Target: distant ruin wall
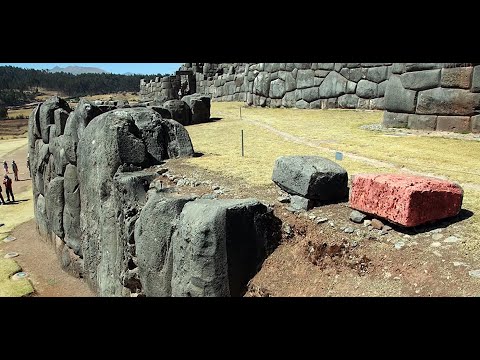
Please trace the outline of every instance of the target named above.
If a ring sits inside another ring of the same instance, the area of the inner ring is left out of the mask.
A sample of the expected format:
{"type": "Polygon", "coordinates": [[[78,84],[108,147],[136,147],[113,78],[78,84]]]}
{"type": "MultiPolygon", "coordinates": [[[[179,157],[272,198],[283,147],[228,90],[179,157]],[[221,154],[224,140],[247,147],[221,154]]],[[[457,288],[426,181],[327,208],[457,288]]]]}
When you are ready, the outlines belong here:
{"type": "Polygon", "coordinates": [[[417,63],[408,63],[406,64],[396,64],[393,75],[388,82],[385,94],[385,110],[383,122],[384,127],[411,128],[409,129],[448,131],[465,133],[470,132],[480,132],[480,67],[473,64],[417,63]]]}
{"type": "MultiPolygon", "coordinates": [[[[245,101],[249,105],[273,107],[290,107],[318,109],[330,108],[369,109],[384,109],[384,96],[387,80],[392,75],[393,63],[300,63],[206,64],[186,64],[179,70],[184,71],[190,70],[195,77],[195,92],[212,96],[212,101],[245,101]]],[[[162,91],[162,87],[170,87],[159,79],[148,83],[143,80],[140,85],[140,95],[144,101],[153,100],[162,91]]]]}

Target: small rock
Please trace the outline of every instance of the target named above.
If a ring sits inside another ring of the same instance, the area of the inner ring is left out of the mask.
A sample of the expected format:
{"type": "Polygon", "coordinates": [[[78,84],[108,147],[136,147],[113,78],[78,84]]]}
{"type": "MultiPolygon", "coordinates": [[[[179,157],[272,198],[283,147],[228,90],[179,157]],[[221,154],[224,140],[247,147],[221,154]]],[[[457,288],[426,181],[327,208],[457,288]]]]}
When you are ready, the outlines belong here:
{"type": "Polygon", "coordinates": [[[363,221],[366,217],[366,215],[356,210],[353,210],[350,214],[349,219],[354,222],[357,223],[362,223],[363,221]]]}
{"type": "Polygon", "coordinates": [[[315,221],[316,224],[319,224],[324,223],[328,221],[328,218],[324,217],[325,218],[317,218],[315,221]]]}
{"type": "Polygon", "coordinates": [[[437,241],[443,238],[443,235],[438,233],[434,233],[432,236],[432,239],[436,241],[437,241]]]}
{"type": "Polygon", "coordinates": [[[293,207],[290,206],[285,209],[293,213],[297,213],[298,211],[298,210],[293,208],[293,207]]]}
{"type": "Polygon", "coordinates": [[[372,227],[375,229],[381,230],[382,229],[384,225],[381,221],[377,219],[373,219],[371,222],[372,227]]]}
{"type": "Polygon", "coordinates": [[[358,242],[355,240],[353,240],[350,244],[351,247],[357,247],[358,246],[358,242]]]}
{"type": "Polygon", "coordinates": [[[437,251],[433,251],[433,255],[434,254],[439,257],[442,257],[442,254],[441,253],[437,251]]]}
{"type": "Polygon", "coordinates": [[[200,197],[203,199],[217,199],[217,195],[213,194],[205,194],[200,197]]]}
{"type": "Polygon", "coordinates": [[[194,183],[195,188],[196,187],[197,187],[201,185],[201,182],[197,181],[194,183]]]}
{"type": "Polygon", "coordinates": [[[455,243],[459,241],[460,239],[458,237],[454,236],[450,236],[448,237],[442,242],[447,243],[455,243]]]}
{"type": "Polygon", "coordinates": [[[473,270],[469,271],[469,275],[476,278],[480,278],[480,269],[478,270],[473,270]]]}
{"type": "Polygon", "coordinates": [[[412,238],[411,237],[411,236],[407,234],[406,234],[402,237],[406,239],[412,238]]]}
{"type": "Polygon", "coordinates": [[[332,221],[330,221],[329,224],[332,228],[333,227],[335,226],[335,223],[332,221]]]}
{"type": "Polygon", "coordinates": [[[392,278],[395,280],[400,280],[401,278],[397,276],[397,277],[392,278]]]}
{"type": "Polygon", "coordinates": [[[362,231],[359,229],[358,228],[355,232],[356,235],[360,237],[361,235],[362,237],[362,231]]]}
{"type": "Polygon", "coordinates": [[[212,186],[212,190],[219,190],[220,188],[221,187],[217,185],[213,185],[215,186],[212,186]]]}
{"type": "Polygon", "coordinates": [[[441,245],[441,243],[439,242],[434,242],[429,245],[432,247],[440,247],[441,245]]]}
{"type": "Polygon", "coordinates": [[[354,229],[350,227],[346,227],[343,231],[346,233],[350,233],[349,234],[354,232],[355,231],[354,229]]]}
{"type": "Polygon", "coordinates": [[[399,241],[397,242],[396,242],[394,246],[396,248],[394,249],[400,250],[405,246],[405,242],[403,241],[399,241]]]}
{"type": "Polygon", "coordinates": [[[186,180],[184,179],[179,179],[177,182],[177,186],[184,186],[186,184],[186,180]]]}
{"type": "Polygon", "coordinates": [[[462,262],[460,262],[454,261],[453,264],[455,267],[463,266],[468,267],[468,265],[466,263],[462,262]]]}
{"type": "Polygon", "coordinates": [[[279,196],[281,197],[277,197],[277,200],[281,203],[288,203],[290,202],[290,198],[285,196],[279,196]]]}
{"type": "Polygon", "coordinates": [[[387,230],[383,229],[380,231],[380,235],[385,235],[389,232],[387,230]]]}
{"type": "Polygon", "coordinates": [[[284,223],[282,229],[284,233],[288,236],[292,234],[292,231],[290,225],[288,223],[284,223]]]}
{"type": "Polygon", "coordinates": [[[3,241],[4,242],[11,242],[16,240],[16,237],[12,236],[10,236],[6,237],[3,241]]]}
{"type": "Polygon", "coordinates": [[[364,220],[363,223],[364,226],[367,227],[371,225],[371,220],[364,220]]]}
{"type": "Polygon", "coordinates": [[[314,221],[316,218],[316,216],[312,214],[311,213],[308,217],[309,219],[314,221]]]}
{"type": "Polygon", "coordinates": [[[384,225],[382,229],[382,231],[389,232],[387,231],[393,230],[391,229],[393,228],[388,225],[384,225]]]}
{"type": "Polygon", "coordinates": [[[391,277],[393,275],[389,272],[385,272],[384,274],[384,278],[387,279],[391,277]]]}

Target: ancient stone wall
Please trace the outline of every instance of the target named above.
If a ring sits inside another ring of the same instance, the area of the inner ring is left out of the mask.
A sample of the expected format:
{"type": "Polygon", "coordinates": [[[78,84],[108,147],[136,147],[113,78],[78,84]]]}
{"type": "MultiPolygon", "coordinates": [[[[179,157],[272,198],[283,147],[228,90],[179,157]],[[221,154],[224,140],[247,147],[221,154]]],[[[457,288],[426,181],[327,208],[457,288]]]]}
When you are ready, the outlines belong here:
{"type": "MultiPolygon", "coordinates": [[[[63,269],[75,276],[83,278],[99,296],[240,296],[266,256],[272,236],[267,237],[266,229],[276,222],[271,210],[255,199],[235,200],[196,200],[195,196],[179,196],[173,187],[163,188],[158,167],[168,159],[194,155],[193,147],[187,131],[181,123],[161,115],[171,116],[171,112],[166,108],[128,107],[117,108],[112,104],[95,104],[82,99],[73,111],[64,99],[52,97],[34,109],[29,120],[29,152],[37,230],[55,249],[63,269]]],[[[192,123],[209,116],[209,98],[191,96],[180,102],[187,108],[180,122],[192,123]]]]}
{"type": "MultiPolygon", "coordinates": [[[[273,107],[290,107],[320,109],[327,108],[341,108],[384,109],[384,96],[387,80],[392,75],[393,63],[267,63],[247,64],[243,63],[221,64],[206,64],[186,64],[180,68],[181,72],[191,70],[195,77],[195,92],[212,96],[212,101],[246,101],[249,105],[273,107]]],[[[160,89],[169,87],[163,83],[152,81],[148,83],[142,80],[140,86],[140,93],[144,100],[153,99],[160,89]]]]}
{"type": "Polygon", "coordinates": [[[433,130],[463,132],[480,132],[480,67],[473,64],[426,63],[405,63],[395,64],[392,77],[388,80],[385,96],[385,110],[383,122],[383,126],[426,130],[433,130]]]}

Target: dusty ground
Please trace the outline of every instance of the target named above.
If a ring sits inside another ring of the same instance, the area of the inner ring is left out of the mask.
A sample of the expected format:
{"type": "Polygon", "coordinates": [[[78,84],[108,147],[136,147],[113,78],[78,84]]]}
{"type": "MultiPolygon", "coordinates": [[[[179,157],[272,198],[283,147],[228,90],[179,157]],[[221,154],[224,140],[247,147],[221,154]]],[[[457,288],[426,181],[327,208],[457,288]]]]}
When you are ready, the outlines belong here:
{"type": "MultiPolygon", "coordinates": [[[[35,220],[29,220],[15,228],[11,234],[16,240],[8,243],[0,242],[0,249],[3,255],[9,252],[15,252],[20,253],[18,257],[13,258],[29,276],[36,292],[30,296],[62,297],[79,296],[96,296],[81,279],[74,278],[61,269],[54,250],[39,238],[35,228],[35,220]]],[[[10,219],[8,212],[20,210],[23,214],[16,214],[15,218],[24,218],[25,212],[27,213],[25,219],[33,219],[33,214],[31,188],[31,182],[25,161],[27,154],[27,146],[25,145],[12,151],[7,151],[0,153],[10,162],[14,158],[19,166],[19,181],[14,181],[13,188],[17,203],[5,206],[0,205],[0,223],[5,223],[6,219],[10,219]]],[[[2,235],[2,230],[11,224],[6,224],[0,228],[0,235],[2,235]]]]}

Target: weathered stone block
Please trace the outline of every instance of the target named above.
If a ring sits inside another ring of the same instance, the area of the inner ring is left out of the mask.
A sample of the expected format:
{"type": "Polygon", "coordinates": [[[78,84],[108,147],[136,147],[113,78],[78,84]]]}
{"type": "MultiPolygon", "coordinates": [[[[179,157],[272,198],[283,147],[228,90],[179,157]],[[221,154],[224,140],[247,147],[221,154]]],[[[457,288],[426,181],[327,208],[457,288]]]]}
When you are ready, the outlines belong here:
{"type": "Polygon", "coordinates": [[[386,111],[384,113],[383,121],[382,125],[385,127],[390,128],[406,128],[408,125],[408,116],[410,115],[403,113],[397,113],[386,111]]]}
{"type": "Polygon", "coordinates": [[[456,89],[436,88],[434,89],[419,91],[416,112],[416,113],[421,114],[455,115],[475,115],[475,109],[480,105],[480,94],[472,93],[466,90],[456,89]]]}
{"type": "Polygon", "coordinates": [[[313,70],[309,69],[310,70],[298,70],[296,80],[296,85],[297,89],[301,89],[308,88],[314,86],[314,80],[315,74],[313,70]]]}
{"type": "Polygon", "coordinates": [[[378,175],[366,174],[354,175],[350,196],[350,206],[354,209],[386,219],[394,223],[407,227],[415,226],[457,215],[461,208],[463,197],[463,190],[458,184],[434,178],[407,175],[387,174],[378,175]]]}
{"type": "Polygon", "coordinates": [[[286,91],[285,85],[285,81],[279,78],[271,82],[269,94],[270,98],[279,99],[281,99],[284,95],[286,91]]]}
{"type": "Polygon", "coordinates": [[[431,70],[417,71],[405,73],[400,76],[401,81],[404,88],[414,90],[423,90],[433,88],[439,86],[440,82],[441,69],[434,69],[436,70],[431,70]]]}
{"type": "Polygon", "coordinates": [[[391,112],[398,112],[415,113],[415,102],[416,92],[412,90],[405,89],[402,85],[400,78],[400,76],[394,75],[388,80],[385,92],[385,109],[391,112]]]}
{"type": "Polygon", "coordinates": [[[322,83],[319,88],[319,98],[328,98],[337,97],[341,95],[345,94],[346,89],[346,85],[348,80],[336,72],[332,70],[326,77],[322,83]]]}
{"type": "Polygon", "coordinates": [[[366,79],[376,83],[379,83],[383,81],[387,80],[387,67],[385,66],[379,66],[381,67],[376,67],[368,68],[366,79]]]}
{"type": "Polygon", "coordinates": [[[456,88],[469,89],[472,83],[472,79],[473,67],[460,67],[456,68],[443,68],[441,71],[441,86],[448,88],[456,88]]]}
{"type": "Polygon", "coordinates": [[[378,87],[377,83],[367,80],[363,80],[363,79],[358,82],[358,84],[356,90],[356,94],[360,97],[364,98],[368,98],[368,99],[377,97],[378,92],[377,87],[378,87]]]}
{"type": "Polygon", "coordinates": [[[322,201],[341,201],[348,193],[347,183],[348,181],[348,174],[340,165],[328,159],[317,156],[283,156],[276,160],[272,176],[272,180],[281,188],[288,193],[295,195],[299,195],[309,199],[314,199],[322,201]]]}
{"type": "Polygon", "coordinates": [[[460,133],[470,132],[470,117],[466,116],[438,116],[436,129],[439,131],[462,132],[460,133]]]}
{"type": "Polygon", "coordinates": [[[412,129],[421,130],[434,130],[436,129],[437,121],[437,116],[435,115],[423,115],[409,114],[408,117],[408,128],[412,129]]]}

